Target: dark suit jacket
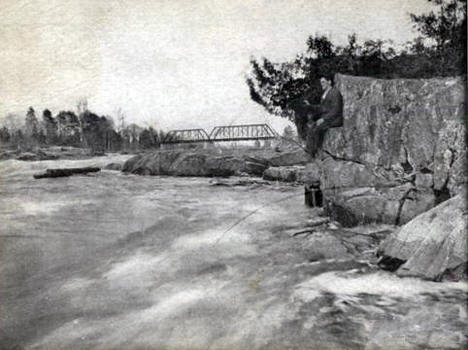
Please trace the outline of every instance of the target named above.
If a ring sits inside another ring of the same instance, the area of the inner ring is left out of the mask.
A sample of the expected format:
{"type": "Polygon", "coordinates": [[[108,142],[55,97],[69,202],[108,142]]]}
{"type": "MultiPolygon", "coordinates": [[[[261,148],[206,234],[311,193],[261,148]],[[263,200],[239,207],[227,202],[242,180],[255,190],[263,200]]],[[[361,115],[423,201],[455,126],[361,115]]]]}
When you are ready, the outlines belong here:
{"type": "Polygon", "coordinates": [[[309,121],[315,121],[321,118],[323,118],[326,125],[330,127],[337,127],[342,126],[343,122],[342,112],[343,110],[343,99],[341,93],[336,87],[332,87],[326,96],[319,105],[310,104],[313,100],[313,96],[310,91],[301,97],[291,101],[289,107],[294,110],[298,119],[296,119],[305,125],[309,121]]]}
{"type": "Polygon", "coordinates": [[[324,124],[330,127],[338,127],[343,125],[343,100],[342,96],[340,92],[336,87],[332,87],[324,98],[319,105],[311,106],[314,121],[321,118],[324,120],[324,124]]]}

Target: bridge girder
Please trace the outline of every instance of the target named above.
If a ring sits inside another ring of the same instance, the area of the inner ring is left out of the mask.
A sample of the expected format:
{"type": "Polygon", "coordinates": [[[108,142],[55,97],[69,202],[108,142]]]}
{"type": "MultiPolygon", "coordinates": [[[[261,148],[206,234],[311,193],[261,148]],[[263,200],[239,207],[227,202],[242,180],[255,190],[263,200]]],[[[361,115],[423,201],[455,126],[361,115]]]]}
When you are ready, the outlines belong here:
{"type": "Polygon", "coordinates": [[[209,142],[209,136],[204,129],[181,129],[179,130],[172,130],[168,132],[162,143],[178,143],[199,142],[209,142]]]}
{"type": "Polygon", "coordinates": [[[208,142],[236,141],[259,140],[264,140],[276,138],[277,134],[268,124],[244,124],[242,125],[218,126],[214,127],[209,135],[204,129],[185,129],[169,131],[162,143],[185,143],[208,142]]]}
{"type": "Polygon", "coordinates": [[[276,133],[266,124],[246,124],[244,125],[240,125],[220,126],[214,127],[210,134],[210,140],[214,141],[229,140],[235,141],[236,140],[248,140],[267,139],[276,138],[276,133]]]}

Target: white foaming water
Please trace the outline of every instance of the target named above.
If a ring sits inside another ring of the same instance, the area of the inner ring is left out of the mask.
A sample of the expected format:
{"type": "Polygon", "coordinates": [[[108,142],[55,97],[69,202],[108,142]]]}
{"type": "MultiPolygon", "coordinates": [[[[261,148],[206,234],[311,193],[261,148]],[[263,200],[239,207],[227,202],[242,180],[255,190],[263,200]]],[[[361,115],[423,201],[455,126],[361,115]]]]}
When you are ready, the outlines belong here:
{"type": "Polygon", "coordinates": [[[21,210],[23,215],[37,215],[52,214],[64,208],[64,206],[81,206],[86,205],[92,203],[92,201],[68,199],[70,200],[50,201],[20,201],[21,210]]]}
{"type": "Polygon", "coordinates": [[[174,316],[203,299],[211,297],[208,289],[206,288],[201,289],[191,288],[187,288],[187,289],[179,291],[165,298],[161,299],[158,303],[151,307],[143,310],[134,315],[132,315],[135,322],[144,323],[154,322],[155,321],[160,322],[169,317],[174,316]]]}
{"type": "Polygon", "coordinates": [[[410,298],[418,295],[422,293],[439,292],[449,290],[460,290],[464,292],[468,292],[468,285],[466,282],[448,283],[443,284],[434,282],[425,281],[414,278],[401,278],[386,272],[381,271],[369,274],[359,275],[352,272],[329,272],[321,274],[299,284],[295,292],[295,296],[305,300],[310,301],[326,293],[332,293],[336,295],[342,295],[351,296],[365,293],[375,295],[392,297],[393,298],[410,298]]]}
{"type": "Polygon", "coordinates": [[[125,261],[114,264],[110,270],[103,275],[104,278],[109,280],[112,282],[118,282],[125,283],[146,277],[151,278],[151,274],[155,268],[162,269],[169,267],[170,261],[168,261],[168,255],[164,254],[164,253],[157,256],[146,254],[137,253],[126,260],[125,261]]]}
{"type": "Polygon", "coordinates": [[[122,163],[131,158],[131,155],[110,154],[105,156],[86,159],[71,160],[65,159],[61,160],[31,161],[24,161],[12,159],[0,161],[0,171],[3,177],[5,175],[13,176],[22,175],[28,175],[45,170],[49,168],[62,168],[85,167],[103,167],[111,163],[122,163]]]}
{"type": "Polygon", "coordinates": [[[223,249],[234,249],[238,248],[241,249],[247,246],[248,243],[252,241],[251,236],[245,233],[241,233],[234,230],[223,231],[214,230],[210,230],[197,234],[185,235],[176,239],[173,244],[173,249],[181,249],[190,250],[202,248],[211,248],[216,245],[220,245],[224,246],[223,249]]]}
{"type": "MultiPolygon", "coordinates": [[[[467,290],[466,283],[437,284],[413,279],[401,279],[388,273],[335,272],[319,268],[334,265],[321,261],[309,265],[301,249],[302,239],[293,239],[281,230],[300,225],[313,217],[310,210],[303,205],[303,188],[268,186],[210,186],[210,179],[157,177],[126,175],[113,171],[104,171],[92,176],[78,176],[67,179],[34,180],[31,174],[50,168],[102,165],[119,160],[101,157],[89,160],[34,162],[0,161],[1,176],[0,216],[8,218],[8,232],[2,238],[2,272],[9,285],[0,284],[1,299],[8,301],[0,314],[0,325],[12,331],[8,335],[27,348],[47,349],[52,348],[254,348],[287,345],[297,348],[315,345],[314,341],[326,338],[331,348],[344,347],[334,336],[366,345],[361,328],[349,324],[353,319],[369,333],[375,325],[366,318],[384,317],[394,309],[398,317],[409,309],[425,312],[424,292],[441,296],[467,290]],[[303,257],[306,266],[325,272],[312,277],[296,262],[303,257]],[[364,300],[362,293],[379,296],[364,300]],[[28,235],[45,236],[40,239],[31,239],[28,235]],[[406,303],[401,306],[396,298],[402,298],[406,303]],[[326,314],[331,310],[342,314],[326,314]]],[[[443,320],[438,328],[455,329],[459,323],[443,320]]],[[[441,314],[452,305],[441,302],[435,310],[441,314]]]]}

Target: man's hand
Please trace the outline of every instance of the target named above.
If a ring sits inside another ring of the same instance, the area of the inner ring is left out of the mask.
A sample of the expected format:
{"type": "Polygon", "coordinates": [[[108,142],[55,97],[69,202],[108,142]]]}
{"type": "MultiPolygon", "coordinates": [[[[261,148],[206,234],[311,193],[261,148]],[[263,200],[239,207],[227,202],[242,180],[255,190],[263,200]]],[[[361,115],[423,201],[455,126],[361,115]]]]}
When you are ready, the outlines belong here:
{"type": "Polygon", "coordinates": [[[321,125],[321,124],[325,121],[321,118],[317,120],[316,123],[317,126],[321,125]]]}

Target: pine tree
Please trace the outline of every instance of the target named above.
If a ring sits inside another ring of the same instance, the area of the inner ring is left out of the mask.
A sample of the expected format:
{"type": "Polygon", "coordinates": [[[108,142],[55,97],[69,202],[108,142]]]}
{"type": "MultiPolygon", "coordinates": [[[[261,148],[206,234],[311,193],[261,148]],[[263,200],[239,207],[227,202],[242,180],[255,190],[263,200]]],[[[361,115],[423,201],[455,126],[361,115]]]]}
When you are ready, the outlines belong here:
{"type": "Polygon", "coordinates": [[[40,129],[38,120],[37,119],[33,107],[29,107],[29,108],[26,115],[25,122],[25,136],[29,138],[37,140],[38,139],[39,129],[40,129]]]}
{"type": "Polygon", "coordinates": [[[45,132],[45,143],[50,144],[54,144],[57,142],[58,138],[58,134],[57,123],[55,119],[54,119],[50,110],[46,109],[43,111],[42,118],[43,128],[45,132]]]}

